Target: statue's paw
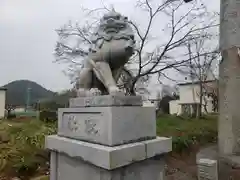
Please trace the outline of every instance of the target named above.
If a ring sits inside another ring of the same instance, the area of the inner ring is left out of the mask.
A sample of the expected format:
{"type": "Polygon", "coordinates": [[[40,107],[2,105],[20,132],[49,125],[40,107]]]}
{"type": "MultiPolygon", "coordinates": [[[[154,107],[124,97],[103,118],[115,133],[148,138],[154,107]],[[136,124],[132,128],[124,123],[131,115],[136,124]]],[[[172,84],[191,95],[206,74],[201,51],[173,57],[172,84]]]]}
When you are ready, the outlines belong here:
{"type": "Polygon", "coordinates": [[[88,94],[86,90],[82,88],[81,88],[77,90],[77,96],[80,97],[84,97],[88,96],[88,94]]]}
{"type": "Polygon", "coordinates": [[[124,96],[125,95],[123,91],[121,91],[118,87],[112,86],[114,87],[110,87],[109,90],[109,94],[112,95],[124,96]]]}
{"type": "Polygon", "coordinates": [[[101,95],[101,91],[96,88],[94,88],[90,90],[92,96],[100,96],[101,95]]]}

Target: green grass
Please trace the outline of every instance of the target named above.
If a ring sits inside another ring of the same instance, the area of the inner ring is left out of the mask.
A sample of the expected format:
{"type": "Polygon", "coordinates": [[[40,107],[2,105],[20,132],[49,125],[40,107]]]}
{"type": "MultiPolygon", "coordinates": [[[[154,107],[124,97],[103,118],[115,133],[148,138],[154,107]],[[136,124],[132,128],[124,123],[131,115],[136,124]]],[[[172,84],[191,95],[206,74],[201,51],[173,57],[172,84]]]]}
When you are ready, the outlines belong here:
{"type": "Polygon", "coordinates": [[[32,178],[31,180],[49,180],[50,179],[48,175],[43,175],[45,176],[40,176],[36,178],[32,178]]]}
{"type": "Polygon", "coordinates": [[[49,160],[48,153],[44,148],[45,135],[56,133],[56,124],[44,123],[38,120],[34,119],[30,120],[22,119],[21,121],[17,122],[13,120],[11,121],[4,121],[0,122],[0,133],[4,136],[8,136],[9,141],[4,143],[0,143],[0,172],[3,172],[7,174],[16,175],[30,175],[43,167],[46,167],[46,162],[49,160]]]}
{"type": "Polygon", "coordinates": [[[189,119],[173,116],[165,115],[163,115],[158,118],[157,123],[157,133],[159,136],[163,136],[172,137],[173,141],[173,150],[177,152],[180,152],[189,148],[195,144],[199,144],[202,145],[216,142],[217,138],[217,117],[216,115],[206,116],[204,118],[200,119],[189,119]]]}
{"type": "Polygon", "coordinates": [[[15,112],[14,114],[18,117],[24,116],[25,117],[31,117],[29,118],[34,117],[36,117],[34,118],[38,117],[39,113],[38,111],[29,111],[25,112],[15,112]]]}
{"type": "MultiPolygon", "coordinates": [[[[47,123],[34,119],[22,119],[18,120],[6,120],[0,121],[0,176],[3,171],[5,176],[23,176],[25,180],[27,176],[33,176],[47,170],[48,166],[49,156],[48,152],[44,148],[45,135],[56,134],[56,123],[47,123]],[[10,141],[1,142],[1,137],[7,137],[10,141]]],[[[198,119],[186,119],[178,117],[166,115],[161,115],[157,121],[157,134],[160,136],[167,136],[173,138],[173,151],[178,152],[186,150],[196,143],[205,144],[215,142],[217,135],[217,121],[216,116],[209,116],[204,119],[196,120],[198,119]]],[[[42,176],[42,178],[47,180],[47,176],[42,176]]]]}

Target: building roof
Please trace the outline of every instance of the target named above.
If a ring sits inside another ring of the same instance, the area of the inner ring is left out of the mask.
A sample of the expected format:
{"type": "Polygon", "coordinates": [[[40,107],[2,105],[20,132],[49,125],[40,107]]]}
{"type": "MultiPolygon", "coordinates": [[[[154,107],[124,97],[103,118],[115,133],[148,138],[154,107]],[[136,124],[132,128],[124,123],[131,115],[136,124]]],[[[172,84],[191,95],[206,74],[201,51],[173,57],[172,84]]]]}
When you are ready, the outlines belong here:
{"type": "Polygon", "coordinates": [[[7,91],[7,88],[0,87],[0,91],[7,91]]]}
{"type": "MultiPolygon", "coordinates": [[[[176,84],[180,86],[186,85],[197,84],[199,84],[200,81],[197,81],[193,82],[188,82],[182,83],[176,84]]],[[[218,80],[207,80],[202,83],[205,83],[218,82],[216,81],[218,80]]]]}

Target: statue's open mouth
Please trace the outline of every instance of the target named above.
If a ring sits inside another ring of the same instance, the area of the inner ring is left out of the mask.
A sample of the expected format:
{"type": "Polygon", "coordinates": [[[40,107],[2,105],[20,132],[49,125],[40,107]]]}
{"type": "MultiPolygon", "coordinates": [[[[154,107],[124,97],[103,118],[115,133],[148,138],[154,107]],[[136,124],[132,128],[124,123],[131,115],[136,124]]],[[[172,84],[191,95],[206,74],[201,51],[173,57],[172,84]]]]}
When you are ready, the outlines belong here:
{"type": "Polygon", "coordinates": [[[113,22],[114,23],[108,24],[103,25],[104,31],[108,33],[118,33],[120,30],[125,28],[126,27],[125,24],[113,22]]]}
{"type": "Polygon", "coordinates": [[[110,33],[118,33],[119,31],[117,29],[113,28],[107,28],[106,27],[105,32],[110,33]]]}

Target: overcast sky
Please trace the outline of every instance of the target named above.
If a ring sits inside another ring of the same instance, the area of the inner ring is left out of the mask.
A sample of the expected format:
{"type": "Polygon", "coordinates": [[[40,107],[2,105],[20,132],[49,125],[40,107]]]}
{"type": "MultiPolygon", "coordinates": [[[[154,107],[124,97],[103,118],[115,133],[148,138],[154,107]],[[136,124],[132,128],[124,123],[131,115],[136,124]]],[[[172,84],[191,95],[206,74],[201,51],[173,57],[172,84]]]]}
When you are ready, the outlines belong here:
{"type": "MultiPolygon", "coordinates": [[[[102,0],[20,0],[0,0],[0,63],[0,86],[12,81],[22,79],[28,79],[36,82],[51,90],[58,91],[66,89],[71,87],[69,79],[62,72],[64,66],[53,63],[54,59],[53,54],[54,47],[57,39],[57,36],[54,30],[62,25],[71,19],[74,20],[81,19],[82,14],[81,9],[82,6],[89,8],[96,8],[102,6],[102,0]]],[[[129,15],[134,14],[134,6],[136,1],[132,0],[105,0],[103,4],[113,4],[117,11],[129,15]]],[[[216,11],[219,9],[219,0],[213,0],[209,1],[205,0],[208,6],[212,9],[216,11]]]]}

